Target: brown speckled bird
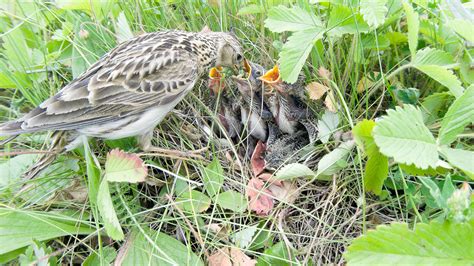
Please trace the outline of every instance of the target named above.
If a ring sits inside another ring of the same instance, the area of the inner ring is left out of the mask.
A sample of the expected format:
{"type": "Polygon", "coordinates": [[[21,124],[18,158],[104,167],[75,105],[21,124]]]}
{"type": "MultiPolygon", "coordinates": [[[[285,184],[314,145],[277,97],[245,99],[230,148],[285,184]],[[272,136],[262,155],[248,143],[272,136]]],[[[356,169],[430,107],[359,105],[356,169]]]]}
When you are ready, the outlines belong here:
{"type": "MultiPolygon", "coordinates": [[[[121,44],[106,54],[84,73],[26,115],[17,120],[0,125],[0,136],[12,136],[20,134],[41,131],[67,131],[76,136],[96,137],[106,139],[115,139],[132,136],[139,136],[139,143],[144,151],[164,151],[151,145],[154,128],[195,85],[196,81],[212,66],[224,66],[233,67],[241,64],[243,57],[242,49],[236,37],[230,33],[205,31],[197,33],[171,30],[144,34],[121,44]]],[[[81,141],[73,141],[69,148],[79,145],[81,141]]]]}

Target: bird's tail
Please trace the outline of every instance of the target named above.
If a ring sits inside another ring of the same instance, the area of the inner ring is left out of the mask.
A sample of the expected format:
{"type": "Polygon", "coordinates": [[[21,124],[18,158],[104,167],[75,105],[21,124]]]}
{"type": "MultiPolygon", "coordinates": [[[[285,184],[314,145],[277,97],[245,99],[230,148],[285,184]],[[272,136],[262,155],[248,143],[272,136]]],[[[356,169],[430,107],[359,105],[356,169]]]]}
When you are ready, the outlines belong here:
{"type": "Polygon", "coordinates": [[[22,123],[23,122],[15,121],[11,121],[4,123],[0,124],[0,136],[6,136],[7,138],[0,141],[0,146],[2,146],[14,139],[19,135],[27,132],[21,127],[22,123]]]}

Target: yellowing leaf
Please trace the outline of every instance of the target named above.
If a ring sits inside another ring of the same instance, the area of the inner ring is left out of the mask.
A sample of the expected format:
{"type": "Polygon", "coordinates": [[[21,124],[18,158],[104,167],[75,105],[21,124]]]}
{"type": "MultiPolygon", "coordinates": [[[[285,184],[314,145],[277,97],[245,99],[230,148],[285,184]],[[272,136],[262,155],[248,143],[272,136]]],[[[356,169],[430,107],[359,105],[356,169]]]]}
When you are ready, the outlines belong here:
{"type": "Polygon", "coordinates": [[[329,90],[327,94],[324,102],[326,107],[328,108],[328,110],[334,113],[336,113],[338,110],[338,105],[336,101],[335,96],[332,90],[329,90]]]}
{"type": "Polygon", "coordinates": [[[126,153],[118,149],[115,149],[108,153],[106,162],[105,167],[105,177],[107,181],[114,182],[127,182],[132,183],[143,182],[148,173],[148,171],[142,159],[139,158],[136,154],[132,154],[126,153]]]}
{"type": "Polygon", "coordinates": [[[367,78],[366,76],[361,78],[357,86],[357,91],[358,93],[362,93],[366,91],[369,88],[374,85],[375,82],[368,77],[367,78]]]}
{"type": "Polygon", "coordinates": [[[306,89],[308,93],[309,98],[313,100],[319,100],[329,89],[328,87],[320,83],[316,82],[310,82],[306,87],[306,89]]]}

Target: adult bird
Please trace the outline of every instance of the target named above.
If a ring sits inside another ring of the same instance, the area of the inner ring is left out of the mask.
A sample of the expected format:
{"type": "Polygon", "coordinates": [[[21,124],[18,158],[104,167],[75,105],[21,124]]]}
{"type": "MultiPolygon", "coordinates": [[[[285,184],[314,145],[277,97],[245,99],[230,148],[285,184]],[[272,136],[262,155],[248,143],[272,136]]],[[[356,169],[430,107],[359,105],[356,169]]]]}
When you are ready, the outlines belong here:
{"type": "Polygon", "coordinates": [[[117,139],[132,136],[138,136],[141,147],[144,151],[152,151],[163,152],[167,150],[152,146],[151,141],[155,127],[184,97],[194,86],[197,80],[213,66],[234,67],[242,63],[243,55],[240,43],[232,33],[203,31],[199,33],[171,30],[144,34],[121,44],[106,54],[85,72],[67,85],[57,93],[21,118],[0,125],[0,136],[11,136],[40,131],[63,131],[70,132],[77,138],[66,147],[69,150],[81,144],[79,136],[96,137],[104,139],[117,139]]]}

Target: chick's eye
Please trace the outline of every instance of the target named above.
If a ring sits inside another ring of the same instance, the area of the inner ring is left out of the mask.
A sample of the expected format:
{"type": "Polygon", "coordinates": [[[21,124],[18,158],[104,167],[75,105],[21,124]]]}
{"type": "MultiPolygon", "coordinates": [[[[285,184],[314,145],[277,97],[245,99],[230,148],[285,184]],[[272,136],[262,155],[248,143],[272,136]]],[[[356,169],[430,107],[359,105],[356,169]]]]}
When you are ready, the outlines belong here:
{"type": "Polygon", "coordinates": [[[239,62],[240,61],[243,59],[243,56],[240,54],[237,54],[236,58],[239,62]]]}

